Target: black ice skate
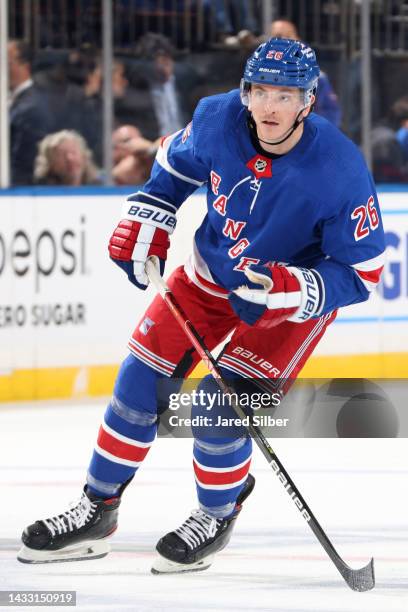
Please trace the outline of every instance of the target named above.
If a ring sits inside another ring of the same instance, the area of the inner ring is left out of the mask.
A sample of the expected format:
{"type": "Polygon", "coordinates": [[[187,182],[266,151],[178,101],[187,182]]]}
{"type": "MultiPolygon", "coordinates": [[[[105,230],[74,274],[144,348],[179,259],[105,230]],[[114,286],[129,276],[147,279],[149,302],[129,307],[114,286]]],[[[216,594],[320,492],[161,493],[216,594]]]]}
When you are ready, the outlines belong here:
{"type": "Polygon", "coordinates": [[[16,558],[22,563],[45,563],[67,561],[73,561],[102,558],[111,550],[107,539],[117,528],[118,511],[123,491],[130,481],[129,479],[121,488],[118,496],[110,499],[97,498],[87,493],[86,485],[79,501],[65,512],[56,516],[44,520],[40,520],[29,526],[23,531],[22,538],[23,545],[16,558]]]}
{"type": "Polygon", "coordinates": [[[167,534],[159,540],[156,549],[159,554],[151,570],[153,574],[189,572],[207,569],[212,563],[216,553],[223,549],[229,543],[236,519],[242,508],[242,504],[251,493],[255,484],[255,478],[249,473],[245,485],[237,500],[234,515],[224,519],[217,519],[200,510],[194,510],[189,518],[185,521],[181,527],[167,534]]]}

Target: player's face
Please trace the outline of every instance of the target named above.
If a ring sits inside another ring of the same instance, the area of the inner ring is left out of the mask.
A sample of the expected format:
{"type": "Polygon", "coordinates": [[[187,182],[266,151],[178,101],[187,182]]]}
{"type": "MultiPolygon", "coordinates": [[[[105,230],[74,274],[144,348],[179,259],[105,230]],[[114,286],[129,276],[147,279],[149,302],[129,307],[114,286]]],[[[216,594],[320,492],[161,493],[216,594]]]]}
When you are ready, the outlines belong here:
{"type": "Polygon", "coordinates": [[[279,140],[292,126],[300,111],[304,108],[303,93],[299,89],[274,86],[253,84],[249,93],[249,107],[257,127],[258,136],[262,139],[268,141],[279,140]]]}

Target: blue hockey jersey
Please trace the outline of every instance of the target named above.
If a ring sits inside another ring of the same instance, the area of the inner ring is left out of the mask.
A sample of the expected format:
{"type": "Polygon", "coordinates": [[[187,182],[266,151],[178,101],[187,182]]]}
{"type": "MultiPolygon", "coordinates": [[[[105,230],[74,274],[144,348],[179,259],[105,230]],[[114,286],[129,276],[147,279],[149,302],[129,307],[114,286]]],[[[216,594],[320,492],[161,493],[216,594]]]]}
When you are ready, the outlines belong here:
{"type": "Polygon", "coordinates": [[[273,159],[257,152],[252,143],[247,123],[247,112],[241,103],[238,89],[228,93],[205,98],[198,105],[191,124],[184,130],[163,139],[149,180],[138,194],[138,199],[150,204],[155,200],[168,204],[170,210],[178,209],[192,192],[202,185],[206,185],[207,213],[195,235],[194,256],[192,277],[200,286],[216,293],[217,285],[221,295],[245,283],[244,271],[249,265],[276,262],[313,269],[320,275],[324,289],[324,300],[320,315],[342,306],[366,300],[378,281],[383,265],[384,237],[380,211],[373,181],[360,152],[356,146],[328,121],[312,113],[305,121],[303,135],[293,149],[281,157],[273,159]]]}

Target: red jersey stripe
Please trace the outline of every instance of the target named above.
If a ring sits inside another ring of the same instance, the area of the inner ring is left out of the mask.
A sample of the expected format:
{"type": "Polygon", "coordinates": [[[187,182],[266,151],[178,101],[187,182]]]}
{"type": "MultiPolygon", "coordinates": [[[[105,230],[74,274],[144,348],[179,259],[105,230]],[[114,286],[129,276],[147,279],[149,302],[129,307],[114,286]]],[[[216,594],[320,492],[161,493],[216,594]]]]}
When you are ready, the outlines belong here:
{"type": "Polygon", "coordinates": [[[356,269],[357,274],[363,279],[369,281],[369,282],[378,283],[383,269],[383,266],[380,267],[374,270],[367,271],[363,271],[356,269]]]}

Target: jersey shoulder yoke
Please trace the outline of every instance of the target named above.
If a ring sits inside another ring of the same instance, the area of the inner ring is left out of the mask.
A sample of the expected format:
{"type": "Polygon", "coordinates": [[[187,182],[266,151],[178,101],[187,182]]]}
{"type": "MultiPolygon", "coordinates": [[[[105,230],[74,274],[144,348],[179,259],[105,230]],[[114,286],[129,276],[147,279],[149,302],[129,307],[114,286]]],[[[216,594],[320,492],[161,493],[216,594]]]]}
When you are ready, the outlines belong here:
{"type": "Polygon", "coordinates": [[[219,133],[220,129],[227,129],[231,126],[236,126],[237,116],[242,112],[243,108],[240,98],[239,90],[236,89],[224,94],[218,94],[204,98],[200,101],[194,114],[194,127],[195,131],[207,136],[213,133],[219,133]]]}

